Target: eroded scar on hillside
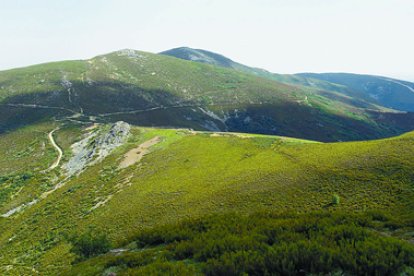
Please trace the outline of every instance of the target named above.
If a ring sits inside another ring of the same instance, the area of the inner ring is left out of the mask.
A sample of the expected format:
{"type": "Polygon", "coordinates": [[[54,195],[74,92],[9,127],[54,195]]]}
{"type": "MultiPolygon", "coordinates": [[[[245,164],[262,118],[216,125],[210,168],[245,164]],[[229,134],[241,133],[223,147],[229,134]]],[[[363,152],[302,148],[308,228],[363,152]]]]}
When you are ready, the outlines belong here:
{"type": "Polygon", "coordinates": [[[149,152],[149,148],[158,143],[161,141],[161,138],[157,136],[141,144],[137,147],[132,149],[125,154],[123,159],[119,165],[119,169],[123,169],[133,165],[138,162],[149,152]]]}

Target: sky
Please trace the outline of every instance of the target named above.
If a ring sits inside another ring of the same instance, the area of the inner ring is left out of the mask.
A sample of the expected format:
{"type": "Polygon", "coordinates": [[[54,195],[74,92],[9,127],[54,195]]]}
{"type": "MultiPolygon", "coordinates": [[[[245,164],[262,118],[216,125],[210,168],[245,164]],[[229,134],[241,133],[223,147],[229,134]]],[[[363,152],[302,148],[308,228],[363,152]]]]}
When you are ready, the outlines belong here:
{"type": "Polygon", "coordinates": [[[263,68],[276,73],[320,72],[348,72],[381,75],[414,81],[414,0],[154,0],[148,1],[134,0],[0,0],[0,70],[53,61],[73,59],[85,59],[113,51],[128,48],[156,53],[167,49],[184,46],[217,52],[246,65],[263,68]]]}

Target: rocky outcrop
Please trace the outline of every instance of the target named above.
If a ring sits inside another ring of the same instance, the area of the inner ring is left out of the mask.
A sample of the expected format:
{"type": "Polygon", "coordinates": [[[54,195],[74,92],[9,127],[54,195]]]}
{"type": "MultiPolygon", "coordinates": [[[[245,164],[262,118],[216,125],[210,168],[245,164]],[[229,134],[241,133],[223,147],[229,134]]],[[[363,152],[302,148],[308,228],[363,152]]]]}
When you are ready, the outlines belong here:
{"type": "Polygon", "coordinates": [[[63,166],[66,171],[68,176],[76,175],[83,171],[87,166],[95,164],[103,160],[107,156],[116,148],[123,144],[126,140],[130,132],[130,124],[120,121],[112,125],[109,130],[101,129],[95,129],[95,131],[90,133],[80,141],[72,145],[72,158],[63,166]]]}

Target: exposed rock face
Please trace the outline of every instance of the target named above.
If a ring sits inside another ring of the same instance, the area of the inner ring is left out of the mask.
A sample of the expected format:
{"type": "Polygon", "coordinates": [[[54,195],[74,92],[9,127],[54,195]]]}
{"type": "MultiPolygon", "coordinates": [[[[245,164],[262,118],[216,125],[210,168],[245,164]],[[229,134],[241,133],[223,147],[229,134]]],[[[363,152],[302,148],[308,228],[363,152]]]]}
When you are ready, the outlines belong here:
{"type": "Polygon", "coordinates": [[[94,164],[101,161],[107,156],[116,148],[123,144],[126,140],[130,131],[130,124],[120,121],[113,124],[109,130],[98,130],[89,134],[82,140],[72,145],[72,158],[63,166],[66,170],[68,176],[78,174],[84,170],[86,166],[94,164]]]}
{"type": "Polygon", "coordinates": [[[143,58],[143,55],[137,51],[132,49],[125,49],[121,50],[117,52],[119,56],[127,56],[131,58],[143,58]]]}
{"type": "Polygon", "coordinates": [[[130,125],[125,122],[119,121],[112,125],[111,129],[107,133],[103,133],[97,140],[97,146],[99,149],[98,156],[99,161],[104,158],[114,149],[124,143],[130,131],[130,125]]]}

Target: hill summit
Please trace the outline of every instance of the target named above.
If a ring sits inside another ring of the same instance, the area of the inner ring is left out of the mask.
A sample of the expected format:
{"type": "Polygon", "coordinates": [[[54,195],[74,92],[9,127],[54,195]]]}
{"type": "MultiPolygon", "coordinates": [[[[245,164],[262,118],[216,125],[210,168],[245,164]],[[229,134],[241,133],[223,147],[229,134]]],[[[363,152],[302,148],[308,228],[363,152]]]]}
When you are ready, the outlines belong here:
{"type": "Polygon", "coordinates": [[[160,54],[172,56],[183,59],[199,62],[230,68],[233,68],[239,64],[224,56],[216,53],[205,50],[199,49],[194,49],[187,47],[180,47],[176,48],[162,52],[160,54]]]}

